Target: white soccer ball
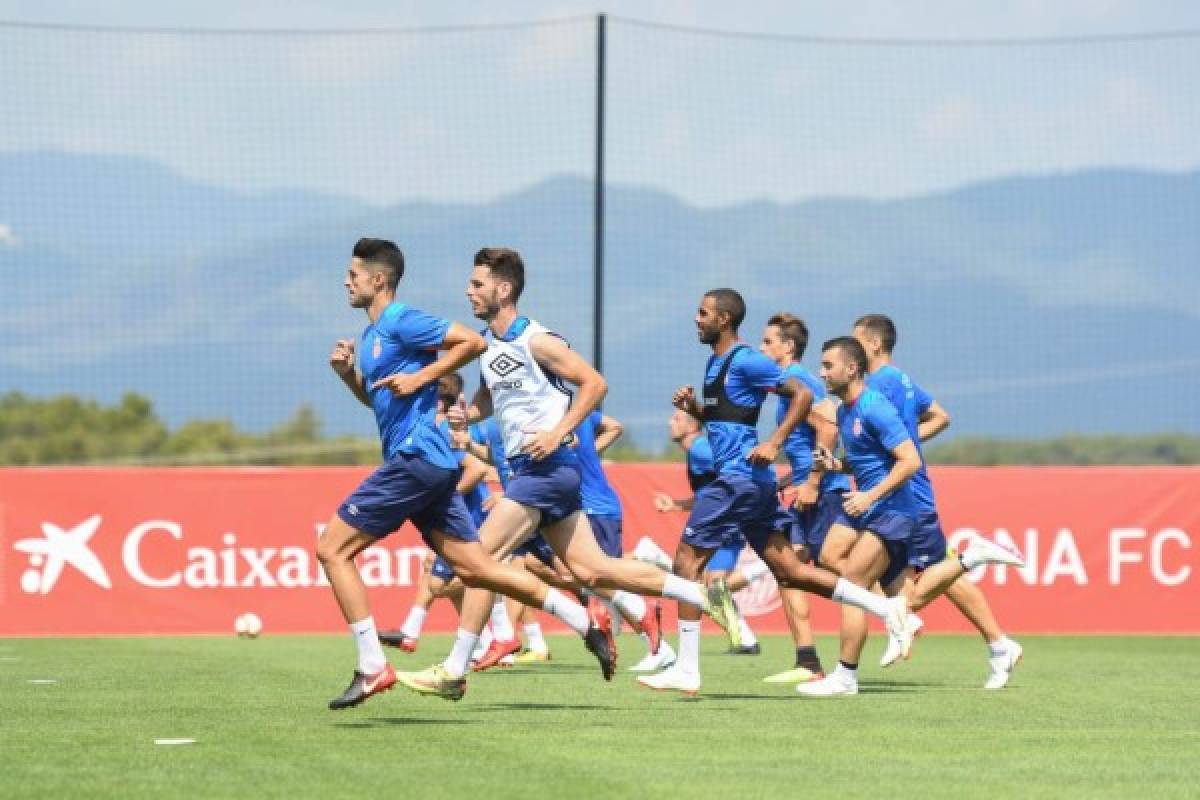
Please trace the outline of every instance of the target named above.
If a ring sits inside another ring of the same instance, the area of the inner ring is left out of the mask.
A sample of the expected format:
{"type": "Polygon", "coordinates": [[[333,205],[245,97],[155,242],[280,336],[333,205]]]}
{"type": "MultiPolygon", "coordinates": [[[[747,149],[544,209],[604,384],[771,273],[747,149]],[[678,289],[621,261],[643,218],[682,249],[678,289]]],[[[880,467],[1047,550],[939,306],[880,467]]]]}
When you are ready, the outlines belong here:
{"type": "Polygon", "coordinates": [[[262,631],[262,621],[257,615],[251,612],[247,612],[238,616],[235,620],[235,631],[238,636],[244,638],[256,638],[262,631]]]}

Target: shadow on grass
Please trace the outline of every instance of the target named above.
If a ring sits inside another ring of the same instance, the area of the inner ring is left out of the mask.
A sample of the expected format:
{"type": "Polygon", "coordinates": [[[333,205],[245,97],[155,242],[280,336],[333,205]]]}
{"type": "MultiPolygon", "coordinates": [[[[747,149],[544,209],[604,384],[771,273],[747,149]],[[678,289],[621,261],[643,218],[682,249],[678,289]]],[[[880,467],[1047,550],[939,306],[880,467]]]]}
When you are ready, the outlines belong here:
{"type": "Polygon", "coordinates": [[[935,690],[943,690],[947,687],[937,684],[914,682],[890,682],[886,684],[859,685],[859,694],[913,693],[912,692],[935,690]]]}
{"type": "Polygon", "coordinates": [[[428,718],[406,717],[376,717],[368,720],[353,722],[341,722],[333,723],[333,727],[348,729],[368,729],[386,726],[456,725],[478,724],[476,720],[465,718],[428,718]]]}
{"type": "Polygon", "coordinates": [[[483,712],[512,711],[612,711],[624,710],[617,706],[557,703],[514,702],[494,703],[470,707],[470,711],[483,712]]]}

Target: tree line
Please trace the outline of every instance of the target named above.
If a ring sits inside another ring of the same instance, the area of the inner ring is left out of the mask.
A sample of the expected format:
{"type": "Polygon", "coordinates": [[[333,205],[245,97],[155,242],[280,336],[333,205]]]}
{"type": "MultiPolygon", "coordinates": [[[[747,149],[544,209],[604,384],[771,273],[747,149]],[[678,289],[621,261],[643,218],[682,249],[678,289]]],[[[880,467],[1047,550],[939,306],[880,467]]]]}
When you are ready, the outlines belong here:
{"type": "MultiPolygon", "coordinates": [[[[290,419],[263,433],[242,432],[228,419],[190,420],[172,431],[155,413],[150,399],[132,392],[110,405],[68,394],[44,399],[13,392],[0,396],[0,466],[90,464],[173,465],[296,465],[375,464],[380,460],[378,441],[364,437],[323,435],[321,422],[311,407],[301,405],[290,419]]],[[[1200,436],[1176,434],[1134,436],[1071,436],[1026,440],[963,436],[933,444],[925,451],[929,463],[965,465],[1200,465],[1200,436]]],[[[674,444],[654,451],[625,439],[606,455],[617,461],[681,461],[683,455],[674,444]]]]}

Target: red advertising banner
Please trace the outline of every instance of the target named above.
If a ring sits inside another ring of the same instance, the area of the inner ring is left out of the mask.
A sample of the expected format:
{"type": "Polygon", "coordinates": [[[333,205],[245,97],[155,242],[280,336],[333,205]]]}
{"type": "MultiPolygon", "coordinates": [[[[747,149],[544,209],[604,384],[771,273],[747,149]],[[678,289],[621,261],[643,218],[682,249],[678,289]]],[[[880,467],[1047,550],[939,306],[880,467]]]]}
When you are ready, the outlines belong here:
{"type": "MultiPolygon", "coordinates": [[[[250,610],[262,617],[267,633],[345,630],[314,553],[318,534],[340,501],[368,471],[360,468],[200,469],[0,468],[0,635],[68,635],[232,632],[236,616],[250,610]]],[[[1200,633],[1200,579],[1196,574],[1200,528],[1200,468],[939,468],[932,471],[945,528],[952,542],[974,532],[1011,546],[1026,556],[1025,568],[986,567],[976,575],[1003,627],[1010,632],[1113,633],[1200,633]]],[[[644,534],[672,553],[686,515],[655,512],[652,499],[656,489],[680,496],[688,492],[680,464],[621,464],[608,467],[625,509],[625,545],[630,549],[644,534]]],[[[402,619],[409,606],[426,550],[417,533],[407,526],[364,553],[360,564],[378,623],[386,628],[402,619]]],[[[773,581],[768,578],[737,595],[757,631],[786,631],[773,581]]],[[[929,631],[968,631],[968,625],[946,601],[940,599],[922,613],[929,631]]],[[[431,612],[425,630],[450,631],[455,623],[451,606],[440,600],[431,612]]],[[[820,599],[814,602],[814,621],[819,631],[837,630],[837,609],[820,599]]]]}

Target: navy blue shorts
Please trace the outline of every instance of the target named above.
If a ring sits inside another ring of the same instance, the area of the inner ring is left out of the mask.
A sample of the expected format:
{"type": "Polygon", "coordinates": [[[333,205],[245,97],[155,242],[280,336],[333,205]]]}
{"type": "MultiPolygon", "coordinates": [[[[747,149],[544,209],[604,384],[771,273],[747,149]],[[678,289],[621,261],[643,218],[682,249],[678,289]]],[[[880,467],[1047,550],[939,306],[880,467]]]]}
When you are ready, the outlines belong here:
{"type": "Polygon", "coordinates": [[[818,560],[829,530],[842,513],[842,505],[845,493],[841,490],[832,490],[820,494],[816,503],[799,513],[792,510],[795,517],[791,538],[793,545],[805,544],[814,563],[818,560]]]}
{"type": "Polygon", "coordinates": [[[741,534],[749,545],[761,554],[769,535],[777,530],[779,505],[774,484],[758,483],[743,475],[723,473],[715,480],[696,492],[694,504],[681,540],[698,549],[715,550],[733,542],[735,536],[741,534]]]}
{"type": "Polygon", "coordinates": [[[946,559],[950,550],[936,510],[922,513],[917,519],[909,545],[909,565],[919,570],[925,569],[946,559]]]}
{"type": "Polygon", "coordinates": [[[714,553],[706,566],[704,571],[719,572],[728,572],[734,570],[741,552],[745,548],[746,544],[744,537],[738,532],[732,542],[721,547],[714,553]]]}
{"type": "Polygon", "coordinates": [[[440,555],[435,558],[431,571],[431,575],[448,582],[457,576],[450,564],[440,555]]]}
{"type": "Polygon", "coordinates": [[[588,520],[597,543],[602,551],[611,558],[620,558],[623,554],[622,531],[622,518],[594,515],[588,515],[588,520]]]}
{"type": "Polygon", "coordinates": [[[451,537],[466,541],[478,541],[478,533],[462,498],[455,490],[458,480],[458,471],[438,467],[416,455],[397,454],[372,472],[339,507],[337,513],[345,523],[372,536],[383,537],[398,529],[407,521],[411,521],[429,545],[431,531],[439,530],[451,537]]]}
{"type": "Polygon", "coordinates": [[[533,537],[513,550],[513,556],[517,557],[532,554],[548,567],[554,568],[555,554],[549,543],[540,533],[536,533],[533,537]]]}
{"type": "Polygon", "coordinates": [[[886,587],[909,566],[909,549],[916,519],[894,511],[870,511],[858,517],[853,517],[840,510],[836,523],[860,532],[869,531],[878,537],[883,541],[889,557],[889,565],[880,579],[881,586],[886,587]]]}
{"type": "Polygon", "coordinates": [[[505,497],[524,506],[535,509],[541,513],[540,526],[552,525],[567,518],[582,508],[580,493],[581,474],[577,464],[551,463],[523,458],[510,460],[514,472],[505,490],[505,497]]]}

